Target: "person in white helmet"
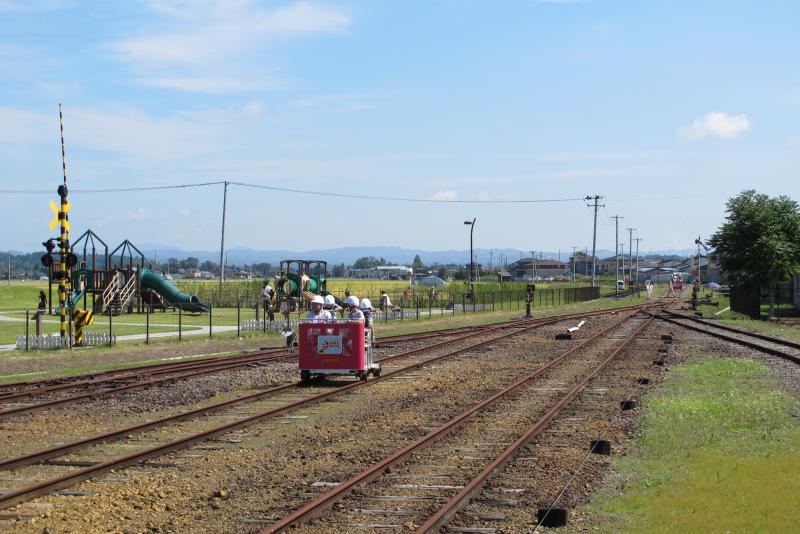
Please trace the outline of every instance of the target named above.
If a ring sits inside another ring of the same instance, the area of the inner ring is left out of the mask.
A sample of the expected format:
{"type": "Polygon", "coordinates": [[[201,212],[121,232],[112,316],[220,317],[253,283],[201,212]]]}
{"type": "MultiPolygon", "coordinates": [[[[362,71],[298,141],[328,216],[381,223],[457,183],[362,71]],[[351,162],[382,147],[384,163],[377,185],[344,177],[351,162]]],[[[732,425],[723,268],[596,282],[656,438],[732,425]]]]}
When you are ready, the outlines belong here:
{"type": "Polygon", "coordinates": [[[337,317],[337,313],[341,311],[341,307],[338,306],[333,295],[326,295],[324,298],[324,309],[330,312],[331,316],[335,319],[337,317]]]}
{"type": "Polygon", "coordinates": [[[359,299],[356,297],[351,295],[345,299],[345,303],[349,308],[349,312],[348,319],[355,321],[365,321],[365,316],[363,312],[359,309],[359,299]]]}
{"type": "Polygon", "coordinates": [[[306,319],[318,321],[324,321],[332,319],[331,315],[328,311],[323,309],[324,304],[324,300],[322,296],[316,294],[311,300],[311,310],[307,313],[306,319]]]}
{"type": "Polygon", "coordinates": [[[373,346],[375,345],[374,340],[373,317],[373,313],[374,311],[371,305],[371,302],[369,298],[366,297],[361,299],[359,307],[363,314],[365,318],[365,329],[368,333],[368,338],[373,346]]]}

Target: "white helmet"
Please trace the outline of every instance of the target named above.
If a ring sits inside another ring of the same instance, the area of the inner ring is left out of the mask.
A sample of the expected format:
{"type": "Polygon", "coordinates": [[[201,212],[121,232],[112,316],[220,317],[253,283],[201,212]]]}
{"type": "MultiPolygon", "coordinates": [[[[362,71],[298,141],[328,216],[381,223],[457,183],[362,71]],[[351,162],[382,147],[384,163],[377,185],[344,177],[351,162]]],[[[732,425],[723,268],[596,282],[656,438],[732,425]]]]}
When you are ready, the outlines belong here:
{"type": "Polygon", "coordinates": [[[359,305],[359,299],[356,297],[351,295],[345,299],[345,303],[349,306],[353,306],[358,307],[359,305]]]}
{"type": "Polygon", "coordinates": [[[333,295],[326,295],[324,298],[324,304],[329,305],[335,305],[335,299],[333,295]]]}
{"type": "Polygon", "coordinates": [[[366,298],[361,299],[360,304],[360,308],[362,309],[366,309],[371,308],[371,303],[370,299],[365,297],[366,298]]]}
{"type": "Polygon", "coordinates": [[[325,303],[323,297],[319,295],[315,295],[311,300],[311,304],[324,304],[325,303]]]}

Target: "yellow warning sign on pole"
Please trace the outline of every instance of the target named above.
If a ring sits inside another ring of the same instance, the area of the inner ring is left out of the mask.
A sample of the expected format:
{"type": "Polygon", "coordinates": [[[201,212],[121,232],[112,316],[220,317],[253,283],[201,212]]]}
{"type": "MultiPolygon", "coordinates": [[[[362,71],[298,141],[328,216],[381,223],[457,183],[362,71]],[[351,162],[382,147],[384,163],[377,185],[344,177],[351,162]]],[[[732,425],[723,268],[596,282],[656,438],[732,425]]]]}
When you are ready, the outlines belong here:
{"type": "Polygon", "coordinates": [[[71,207],[70,203],[68,201],[64,206],[64,211],[62,212],[52,199],[49,204],[50,209],[54,212],[54,219],[50,222],[49,229],[52,230],[56,227],[63,218],[65,224],[65,228],[67,231],[71,230],[69,221],[66,217],[66,215],[69,211],[71,207]],[[62,218],[62,213],[64,214],[62,218]]]}

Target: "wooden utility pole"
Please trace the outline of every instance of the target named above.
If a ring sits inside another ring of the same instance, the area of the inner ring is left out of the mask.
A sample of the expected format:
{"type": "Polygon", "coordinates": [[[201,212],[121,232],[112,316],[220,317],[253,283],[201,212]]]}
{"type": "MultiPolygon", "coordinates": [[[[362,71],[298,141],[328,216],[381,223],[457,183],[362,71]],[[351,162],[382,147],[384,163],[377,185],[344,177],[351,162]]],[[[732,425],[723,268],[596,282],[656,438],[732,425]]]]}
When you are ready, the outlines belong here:
{"type": "Polygon", "coordinates": [[[593,253],[592,276],[592,286],[594,287],[596,284],[596,245],[597,223],[598,200],[603,197],[597,195],[593,196],[589,196],[585,197],[585,200],[594,200],[594,213],[593,236],[593,253]]]}

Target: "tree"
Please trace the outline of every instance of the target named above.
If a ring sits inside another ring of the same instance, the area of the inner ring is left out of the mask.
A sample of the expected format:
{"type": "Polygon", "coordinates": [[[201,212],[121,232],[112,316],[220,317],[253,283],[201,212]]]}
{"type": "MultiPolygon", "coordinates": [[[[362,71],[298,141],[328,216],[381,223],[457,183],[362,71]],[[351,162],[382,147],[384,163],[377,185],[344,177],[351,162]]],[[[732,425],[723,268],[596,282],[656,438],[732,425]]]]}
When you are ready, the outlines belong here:
{"type": "Polygon", "coordinates": [[[447,280],[447,269],[445,266],[441,266],[437,272],[437,276],[443,280],[447,280]]]}
{"type": "Polygon", "coordinates": [[[344,264],[345,263],[342,263],[338,265],[334,265],[330,274],[334,277],[343,277],[345,276],[346,268],[344,264]]]}
{"type": "Polygon", "coordinates": [[[414,259],[411,266],[414,270],[416,273],[416,271],[424,269],[425,265],[422,261],[419,255],[417,254],[414,259]]]}
{"type": "Polygon", "coordinates": [[[207,271],[215,274],[219,274],[220,269],[218,264],[210,260],[206,260],[200,264],[199,269],[203,271],[207,271]]]}
{"type": "Polygon", "coordinates": [[[370,256],[368,257],[364,257],[357,259],[353,265],[354,268],[359,269],[365,269],[372,268],[378,266],[385,265],[387,261],[383,258],[377,258],[370,256]]]}
{"type": "Polygon", "coordinates": [[[180,260],[179,264],[180,268],[185,269],[197,269],[200,263],[199,259],[194,257],[190,257],[183,260],[180,260]]]}
{"type": "Polygon", "coordinates": [[[722,269],[736,282],[767,287],[769,296],[769,318],[774,317],[775,289],[778,282],[787,280],[800,272],[800,213],[797,202],[785,196],[772,198],[749,189],[727,202],[727,220],[711,238],[710,244],[717,249],[722,269]]]}

